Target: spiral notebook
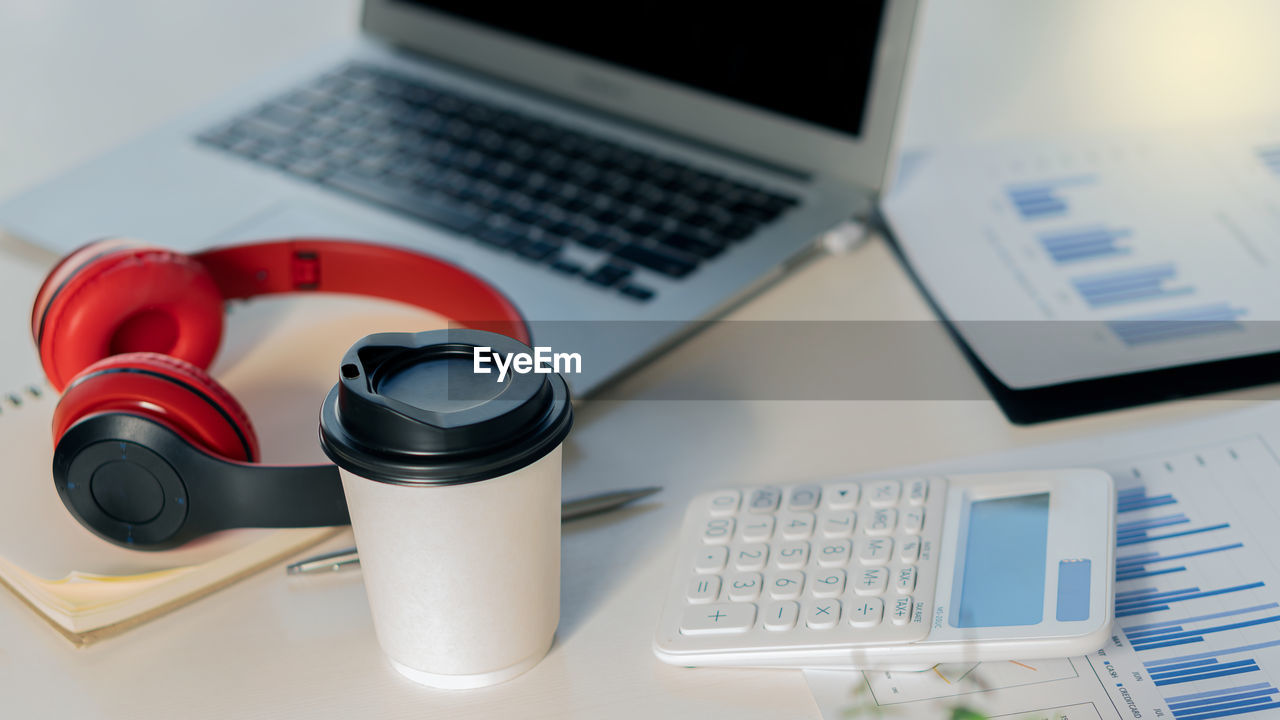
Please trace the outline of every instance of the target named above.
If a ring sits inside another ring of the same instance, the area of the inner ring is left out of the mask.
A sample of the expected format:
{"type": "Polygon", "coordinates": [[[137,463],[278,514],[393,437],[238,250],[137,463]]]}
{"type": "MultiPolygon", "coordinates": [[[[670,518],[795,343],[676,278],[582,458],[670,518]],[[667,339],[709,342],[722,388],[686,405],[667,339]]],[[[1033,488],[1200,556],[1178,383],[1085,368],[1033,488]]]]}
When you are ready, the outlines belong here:
{"type": "MultiPolygon", "coordinates": [[[[0,379],[0,453],[5,459],[0,480],[0,582],[70,641],[81,646],[131,629],[273,565],[341,532],[344,528],[227,530],[167,552],[138,552],[106,543],[78,524],[61,504],[51,476],[52,447],[51,418],[58,397],[44,382],[28,326],[30,301],[53,258],[23,247],[6,247],[12,240],[0,235],[0,379]]],[[[413,331],[441,327],[441,320],[418,309],[382,301],[342,297],[266,298],[234,307],[213,373],[239,398],[254,421],[267,463],[325,462],[316,439],[317,410],[335,375],[337,359],[354,340],[374,331],[413,331]]]]}

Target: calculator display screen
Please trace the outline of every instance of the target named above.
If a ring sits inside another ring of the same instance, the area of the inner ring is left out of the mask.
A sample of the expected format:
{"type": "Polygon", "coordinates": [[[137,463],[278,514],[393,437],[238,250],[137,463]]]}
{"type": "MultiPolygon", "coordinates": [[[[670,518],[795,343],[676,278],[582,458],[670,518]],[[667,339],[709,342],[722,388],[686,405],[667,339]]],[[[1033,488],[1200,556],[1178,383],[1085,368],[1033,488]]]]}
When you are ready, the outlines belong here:
{"type": "Polygon", "coordinates": [[[960,582],[953,587],[951,606],[951,625],[961,628],[1030,625],[1038,624],[1043,620],[1050,494],[1042,493],[974,501],[969,506],[965,545],[961,556],[960,582]]]}

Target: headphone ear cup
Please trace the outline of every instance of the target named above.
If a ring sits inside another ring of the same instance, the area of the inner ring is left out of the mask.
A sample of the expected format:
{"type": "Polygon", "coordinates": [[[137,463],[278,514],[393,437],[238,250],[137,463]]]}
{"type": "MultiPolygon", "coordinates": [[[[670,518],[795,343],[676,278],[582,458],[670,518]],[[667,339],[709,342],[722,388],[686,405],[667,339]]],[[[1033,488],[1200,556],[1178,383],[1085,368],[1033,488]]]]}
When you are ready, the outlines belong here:
{"type": "Polygon", "coordinates": [[[259,456],[258,442],[248,415],[231,394],[200,368],[179,359],[153,353],[128,353],[107,358],[91,365],[71,381],[55,409],[53,427],[55,446],[66,431],[79,420],[98,413],[121,412],[142,416],[162,423],[196,446],[219,457],[233,461],[256,462],[259,456]]]}
{"type": "Polygon", "coordinates": [[[32,313],[33,333],[47,377],[56,389],[63,389],[72,377],[99,360],[118,353],[147,352],[168,354],[201,368],[209,365],[220,343],[223,323],[223,299],[209,271],[189,256],[129,240],[115,239],[90,244],[73,253],[52,270],[39,291],[32,313]]]}

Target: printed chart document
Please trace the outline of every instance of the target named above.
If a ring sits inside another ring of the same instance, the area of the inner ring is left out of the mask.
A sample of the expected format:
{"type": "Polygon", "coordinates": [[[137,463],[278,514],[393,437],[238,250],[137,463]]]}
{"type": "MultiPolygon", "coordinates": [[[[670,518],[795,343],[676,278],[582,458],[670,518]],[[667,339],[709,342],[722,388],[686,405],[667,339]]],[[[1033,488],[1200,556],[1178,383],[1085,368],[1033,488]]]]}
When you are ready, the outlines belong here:
{"type": "Polygon", "coordinates": [[[965,707],[992,717],[1081,720],[1147,718],[1198,720],[1227,717],[1280,717],[1280,405],[1268,405],[1206,420],[1019,451],[930,468],[954,472],[1092,466],[1111,472],[1118,485],[1116,601],[1113,637],[1102,650],[1084,657],[1017,662],[948,664],[923,673],[805,671],[810,687],[826,719],[859,715],[945,718],[955,707],[965,707]]]}
{"type": "Polygon", "coordinates": [[[896,237],[922,283],[980,360],[1003,384],[1015,390],[1280,351],[1280,275],[1280,127],[1195,134],[1162,134],[1057,142],[1004,143],[934,152],[915,160],[910,173],[886,199],[883,209],[896,237]]]}

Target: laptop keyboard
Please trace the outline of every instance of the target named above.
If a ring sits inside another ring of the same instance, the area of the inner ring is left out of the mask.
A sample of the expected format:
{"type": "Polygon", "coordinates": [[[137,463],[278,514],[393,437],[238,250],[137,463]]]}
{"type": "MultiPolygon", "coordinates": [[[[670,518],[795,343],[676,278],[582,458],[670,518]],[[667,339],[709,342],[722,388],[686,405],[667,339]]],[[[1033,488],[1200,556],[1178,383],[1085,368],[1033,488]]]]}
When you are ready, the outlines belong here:
{"type": "Polygon", "coordinates": [[[656,292],[643,279],[646,271],[673,279],[689,278],[705,262],[715,259],[797,204],[796,198],[613,142],[374,66],[351,63],[200,134],[200,142],[447,229],[491,247],[545,265],[549,272],[639,301],[651,300],[656,292]]]}

